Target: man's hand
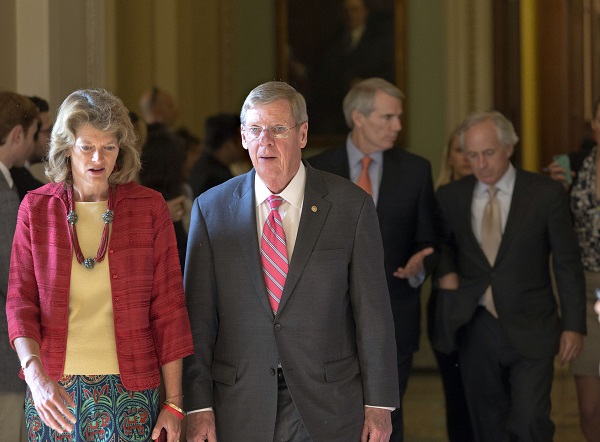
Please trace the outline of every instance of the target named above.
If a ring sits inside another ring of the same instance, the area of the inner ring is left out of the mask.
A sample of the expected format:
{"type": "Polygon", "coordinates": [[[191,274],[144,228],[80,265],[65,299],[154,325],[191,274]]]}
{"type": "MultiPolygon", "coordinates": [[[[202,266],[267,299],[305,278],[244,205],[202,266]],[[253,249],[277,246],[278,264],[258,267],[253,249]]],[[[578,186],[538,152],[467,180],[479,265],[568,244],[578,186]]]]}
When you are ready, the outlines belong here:
{"type": "Polygon", "coordinates": [[[385,409],[370,407],[365,407],[365,419],[361,438],[361,442],[389,442],[392,431],[391,415],[391,411],[385,409]]]}
{"type": "Polygon", "coordinates": [[[597,300],[594,306],[594,311],[595,309],[596,314],[598,314],[598,319],[600,323],[600,300],[597,300]]]}
{"type": "Polygon", "coordinates": [[[216,433],[215,416],[213,411],[201,411],[203,412],[192,413],[187,415],[187,428],[186,437],[188,442],[205,442],[203,441],[213,442],[217,442],[216,433]]]}
{"type": "Polygon", "coordinates": [[[560,346],[558,356],[559,362],[562,364],[572,361],[578,355],[581,350],[583,346],[583,336],[581,333],[572,331],[563,331],[560,338],[560,346]]]}
{"type": "Polygon", "coordinates": [[[423,271],[423,261],[425,257],[431,255],[434,251],[433,247],[428,247],[414,254],[408,261],[404,267],[400,267],[392,274],[397,278],[404,279],[408,279],[416,276],[423,271]]]}

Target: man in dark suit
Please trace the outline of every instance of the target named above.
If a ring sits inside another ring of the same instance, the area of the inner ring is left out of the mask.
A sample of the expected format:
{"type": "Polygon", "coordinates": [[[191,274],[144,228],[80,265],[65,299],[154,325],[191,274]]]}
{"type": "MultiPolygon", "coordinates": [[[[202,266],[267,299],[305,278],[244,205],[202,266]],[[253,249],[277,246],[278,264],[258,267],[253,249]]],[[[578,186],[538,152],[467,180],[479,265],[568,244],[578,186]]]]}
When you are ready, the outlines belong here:
{"type": "Polygon", "coordinates": [[[0,368],[0,440],[17,442],[27,440],[24,422],[25,383],[18,376],[20,368],[19,360],[15,352],[11,349],[8,337],[8,328],[5,308],[12,243],[15,230],[20,199],[9,171],[14,165],[25,161],[29,152],[33,149],[36,130],[38,112],[34,103],[24,96],[10,92],[0,92],[0,288],[0,368]]]}
{"type": "Polygon", "coordinates": [[[314,169],[301,161],[301,150],[307,144],[308,122],[304,97],[283,82],[269,82],[255,88],[247,97],[241,112],[242,142],[250,155],[254,169],[204,193],[194,202],[185,273],[185,287],[196,352],[184,362],[185,405],[189,413],[187,441],[314,441],[388,441],[391,431],[390,411],[399,405],[392,318],[383,268],[383,252],[374,204],[370,196],[346,180],[314,169]]]}
{"type": "Polygon", "coordinates": [[[442,292],[441,317],[450,349],[456,330],[462,326],[458,344],[461,369],[471,418],[477,441],[551,441],[555,427],[550,418],[550,397],[555,353],[561,363],[572,360],[580,350],[585,329],[585,290],[579,250],[573,229],[566,193],[560,184],[542,176],[514,168],[509,161],[518,138],[511,123],[499,112],[480,112],[467,117],[460,129],[461,143],[475,174],[439,188],[438,199],[442,222],[442,252],[440,262],[441,287],[454,290],[442,292]],[[559,317],[550,277],[550,256],[555,277],[561,313],[559,317]]]}
{"type": "MultiPolygon", "coordinates": [[[[393,147],[401,127],[403,93],[395,86],[381,78],[371,78],[356,84],[344,98],[344,114],[351,131],[344,145],[327,151],[309,159],[310,164],[319,169],[334,173],[362,185],[365,180],[376,204],[385,257],[384,265],[394,318],[400,398],[404,395],[414,352],[418,349],[420,325],[420,287],[431,264],[433,248],[435,241],[435,208],[430,165],[428,161],[404,150],[393,147]],[[369,161],[364,168],[363,161],[369,161]]],[[[394,429],[391,441],[403,441],[402,407],[398,407],[392,415],[394,429]]]]}

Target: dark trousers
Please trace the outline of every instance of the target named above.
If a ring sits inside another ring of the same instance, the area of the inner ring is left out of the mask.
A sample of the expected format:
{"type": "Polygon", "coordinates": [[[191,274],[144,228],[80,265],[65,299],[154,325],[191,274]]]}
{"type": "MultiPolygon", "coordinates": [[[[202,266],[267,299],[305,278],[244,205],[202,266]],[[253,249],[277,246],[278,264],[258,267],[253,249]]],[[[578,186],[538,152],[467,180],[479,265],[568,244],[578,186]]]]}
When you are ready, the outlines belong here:
{"type": "Polygon", "coordinates": [[[553,441],[554,425],[550,418],[551,405],[550,396],[554,368],[553,357],[538,359],[525,358],[517,352],[507,340],[497,320],[483,308],[478,308],[472,320],[466,327],[465,333],[459,344],[459,358],[466,397],[476,440],[483,442],[498,442],[517,441],[522,442],[553,441]]]}
{"type": "Polygon", "coordinates": [[[276,420],[274,442],[311,442],[311,439],[296,408],[286,384],[283,372],[280,368],[278,371],[278,396],[277,415],[276,420]]]}
{"type": "Polygon", "coordinates": [[[458,351],[447,354],[433,350],[437,361],[442,381],[445,399],[446,419],[447,434],[449,442],[473,442],[474,438],[467,405],[460,369],[458,351]]]}
{"type": "Polygon", "coordinates": [[[397,354],[399,388],[400,406],[391,413],[392,424],[393,430],[390,438],[390,442],[403,442],[404,438],[403,425],[403,414],[402,401],[407,388],[409,373],[412,365],[413,353],[407,354],[397,354]]]}

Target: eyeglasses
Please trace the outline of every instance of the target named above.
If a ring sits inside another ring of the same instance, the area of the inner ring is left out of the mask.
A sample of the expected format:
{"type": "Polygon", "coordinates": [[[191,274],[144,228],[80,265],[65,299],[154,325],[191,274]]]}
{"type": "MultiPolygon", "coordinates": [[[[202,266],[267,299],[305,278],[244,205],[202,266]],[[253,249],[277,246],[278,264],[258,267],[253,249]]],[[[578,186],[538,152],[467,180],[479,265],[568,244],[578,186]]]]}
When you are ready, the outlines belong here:
{"type": "Polygon", "coordinates": [[[250,126],[244,129],[244,130],[251,139],[258,139],[261,135],[264,130],[267,130],[274,138],[279,139],[283,139],[288,138],[290,130],[297,127],[304,123],[299,123],[294,126],[289,127],[282,125],[276,125],[271,127],[265,128],[258,126],[250,126]]]}

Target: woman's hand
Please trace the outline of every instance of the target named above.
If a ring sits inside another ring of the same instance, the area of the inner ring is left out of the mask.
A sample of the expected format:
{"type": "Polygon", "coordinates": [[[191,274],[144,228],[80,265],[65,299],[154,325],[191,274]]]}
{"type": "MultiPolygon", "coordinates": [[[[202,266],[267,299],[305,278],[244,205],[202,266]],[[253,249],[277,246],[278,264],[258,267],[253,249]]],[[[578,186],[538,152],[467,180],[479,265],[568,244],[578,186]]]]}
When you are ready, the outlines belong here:
{"type": "MultiPolygon", "coordinates": [[[[557,181],[561,182],[567,191],[570,186],[567,181],[566,174],[566,170],[555,161],[554,161],[549,164],[547,168],[550,178],[557,181]]],[[[571,170],[571,176],[574,177],[575,173],[571,170]]]]}
{"type": "Polygon", "coordinates": [[[75,403],[63,387],[46,375],[40,361],[35,358],[27,367],[24,371],[26,381],[30,389],[35,407],[40,417],[45,425],[60,433],[73,431],[76,418],[66,406],[75,407],[75,403]]]}
{"type": "Polygon", "coordinates": [[[168,411],[169,410],[162,409],[157,420],[157,422],[153,430],[151,437],[153,441],[158,439],[164,427],[167,437],[166,442],[179,442],[179,439],[181,431],[181,420],[176,416],[168,411]]]}

